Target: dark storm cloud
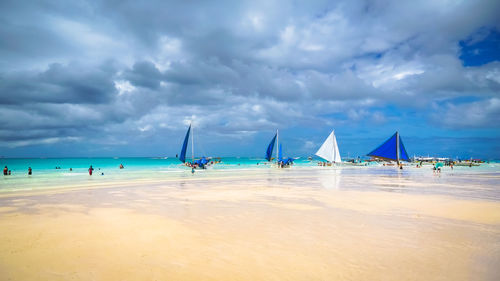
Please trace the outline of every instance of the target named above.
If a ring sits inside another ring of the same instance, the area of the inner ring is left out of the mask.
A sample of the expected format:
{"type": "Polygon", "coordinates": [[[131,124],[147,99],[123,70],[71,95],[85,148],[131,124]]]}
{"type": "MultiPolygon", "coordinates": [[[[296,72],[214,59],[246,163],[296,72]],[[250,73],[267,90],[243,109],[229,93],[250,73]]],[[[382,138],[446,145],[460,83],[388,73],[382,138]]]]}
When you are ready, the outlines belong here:
{"type": "Polygon", "coordinates": [[[25,26],[21,24],[17,25],[6,21],[5,19],[0,19],[0,38],[2,38],[2,43],[0,46],[0,55],[4,58],[8,60],[28,58],[31,59],[39,59],[48,56],[56,56],[61,52],[65,52],[65,48],[70,47],[56,34],[46,27],[34,26],[25,26]]]}
{"type": "Polygon", "coordinates": [[[141,62],[136,62],[133,66],[132,70],[127,70],[124,75],[123,78],[129,81],[136,86],[149,88],[153,89],[157,89],[160,85],[162,79],[162,74],[156,67],[152,62],[146,61],[139,61],[141,62]]]}
{"type": "Polygon", "coordinates": [[[168,81],[173,83],[190,85],[188,84],[211,85],[221,85],[230,84],[239,78],[239,74],[231,67],[221,63],[218,59],[210,59],[208,60],[185,61],[179,62],[174,62],[166,72],[165,76],[168,81]]]}
{"type": "Polygon", "coordinates": [[[109,102],[115,94],[116,90],[112,79],[114,73],[107,72],[97,68],[90,69],[73,64],[69,65],[63,65],[57,64],[51,64],[47,70],[39,73],[26,71],[22,72],[6,73],[0,73],[0,91],[2,95],[0,100],[0,104],[19,104],[42,103],[60,103],[93,104],[109,102]]]}

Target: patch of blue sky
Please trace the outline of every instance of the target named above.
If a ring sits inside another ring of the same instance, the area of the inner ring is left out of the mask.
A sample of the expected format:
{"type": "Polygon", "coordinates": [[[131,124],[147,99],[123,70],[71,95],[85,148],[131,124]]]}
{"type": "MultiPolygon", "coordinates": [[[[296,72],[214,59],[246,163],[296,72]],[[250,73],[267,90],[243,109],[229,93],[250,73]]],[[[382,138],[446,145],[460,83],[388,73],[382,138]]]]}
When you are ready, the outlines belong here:
{"type": "Polygon", "coordinates": [[[499,30],[482,28],[469,36],[468,38],[459,42],[459,45],[461,49],[461,53],[459,58],[463,61],[463,66],[479,66],[495,61],[500,61],[500,34],[499,30]]]}

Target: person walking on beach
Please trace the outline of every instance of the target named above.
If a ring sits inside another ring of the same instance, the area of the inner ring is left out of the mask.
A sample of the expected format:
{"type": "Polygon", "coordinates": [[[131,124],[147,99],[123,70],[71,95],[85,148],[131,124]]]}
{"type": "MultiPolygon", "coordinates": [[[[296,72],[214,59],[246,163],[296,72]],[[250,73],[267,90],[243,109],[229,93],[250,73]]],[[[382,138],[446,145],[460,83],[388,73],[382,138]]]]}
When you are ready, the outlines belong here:
{"type": "Polygon", "coordinates": [[[4,177],[6,175],[8,175],[8,168],[6,165],[3,170],[4,177]]]}
{"type": "Polygon", "coordinates": [[[88,170],[89,171],[89,175],[92,175],[92,173],[94,169],[92,166],[93,165],[91,165],[88,170]]]}
{"type": "Polygon", "coordinates": [[[28,169],[28,175],[32,175],[32,169],[30,166],[28,169]]]}

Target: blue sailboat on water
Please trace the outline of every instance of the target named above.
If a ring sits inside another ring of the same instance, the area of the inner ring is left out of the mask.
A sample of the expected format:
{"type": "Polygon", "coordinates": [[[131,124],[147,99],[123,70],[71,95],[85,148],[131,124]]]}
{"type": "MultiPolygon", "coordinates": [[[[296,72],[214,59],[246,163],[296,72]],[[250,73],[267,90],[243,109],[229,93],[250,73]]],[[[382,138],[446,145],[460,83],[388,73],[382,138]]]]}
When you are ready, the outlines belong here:
{"type": "MultiPolygon", "coordinates": [[[[279,144],[276,153],[276,162],[279,168],[280,167],[288,167],[292,164],[294,159],[289,157],[285,159],[283,158],[282,153],[282,144],[279,144]]],[[[266,153],[266,157],[267,161],[272,161],[272,154],[274,149],[275,143],[278,144],[279,138],[279,133],[277,129],[275,136],[272,139],[267,148],[266,153]]]]}
{"type": "Polygon", "coordinates": [[[186,154],[189,138],[191,129],[191,125],[190,125],[184,139],[183,145],[181,151],[179,158],[180,161],[184,163],[186,162],[186,154]]]}
{"type": "Polygon", "coordinates": [[[272,154],[274,147],[278,134],[278,131],[275,136],[272,139],[267,148],[266,153],[266,157],[267,161],[271,161],[272,159],[272,154]]]}
{"type": "Polygon", "coordinates": [[[399,165],[400,160],[404,160],[409,162],[409,158],[407,152],[398,131],[387,140],[381,145],[374,150],[367,154],[367,155],[377,159],[390,160],[397,161],[398,165],[399,165]]]}
{"type": "MultiPolygon", "coordinates": [[[[200,168],[205,169],[210,160],[209,158],[203,157],[197,160],[194,159],[194,136],[192,136],[191,140],[192,156],[191,158],[192,162],[188,162],[187,166],[189,166],[193,168],[200,168]]],[[[186,163],[186,153],[190,135],[192,132],[192,125],[190,124],[184,139],[179,159],[181,162],[186,163]]]]}

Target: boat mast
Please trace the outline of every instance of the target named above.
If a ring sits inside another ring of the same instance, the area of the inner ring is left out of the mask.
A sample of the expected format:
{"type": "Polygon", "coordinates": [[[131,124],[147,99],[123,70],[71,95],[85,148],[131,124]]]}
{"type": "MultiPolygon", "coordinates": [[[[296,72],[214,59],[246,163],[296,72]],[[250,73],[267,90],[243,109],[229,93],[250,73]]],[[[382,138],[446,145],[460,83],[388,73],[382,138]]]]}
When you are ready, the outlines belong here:
{"type": "Polygon", "coordinates": [[[276,145],[276,161],[278,164],[279,158],[278,158],[279,142],[279,132],[277,128],[276,136],[277,134],[276,145]]]}
{"type": "Polygon", "coordinates": [[[191,127],[192,141],[191,149],[192,151],[192,161],[194,164],[194,132],[193,127],[191,127]]]}
{"type": "Polygon", "coordinates": [[[399,136],[399,132],[396,132],[396,147],[397,163],[398,167],[400,164],[400,149],[399,136]]]}

